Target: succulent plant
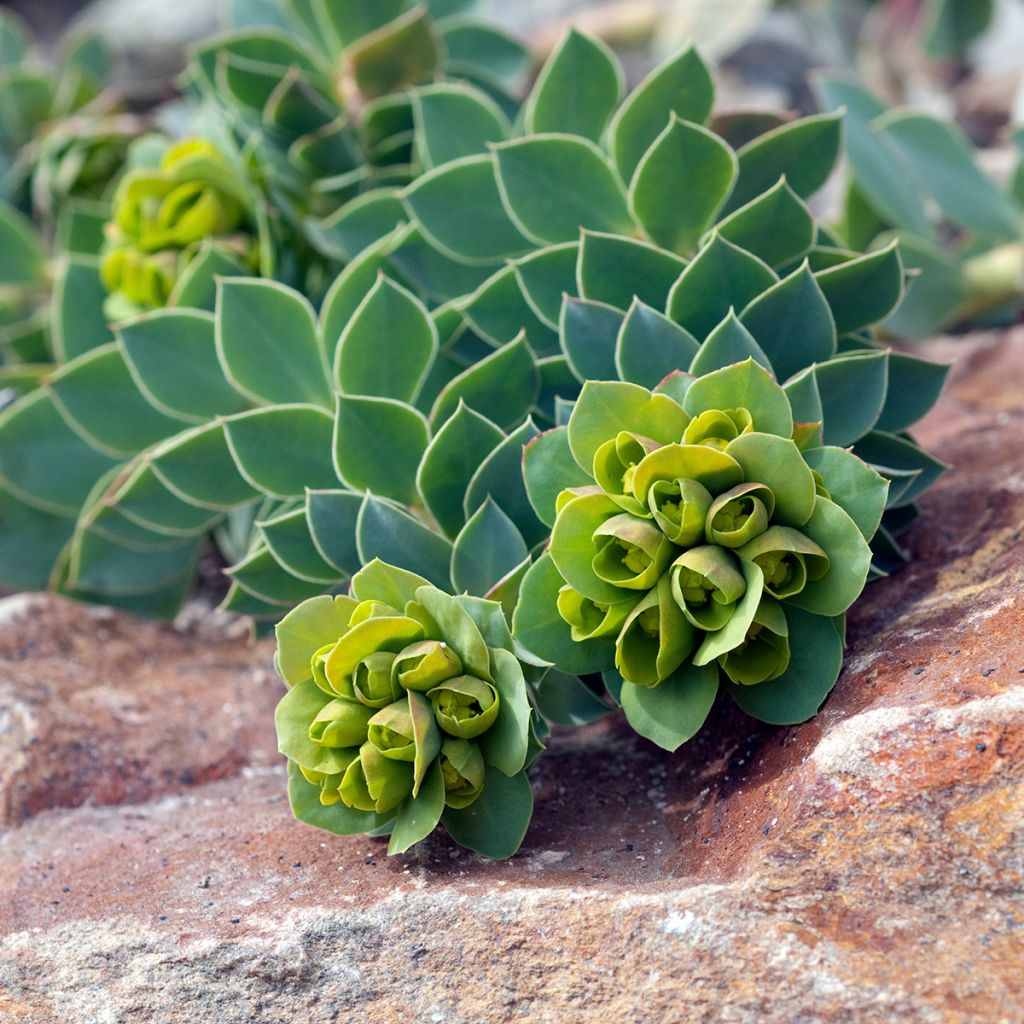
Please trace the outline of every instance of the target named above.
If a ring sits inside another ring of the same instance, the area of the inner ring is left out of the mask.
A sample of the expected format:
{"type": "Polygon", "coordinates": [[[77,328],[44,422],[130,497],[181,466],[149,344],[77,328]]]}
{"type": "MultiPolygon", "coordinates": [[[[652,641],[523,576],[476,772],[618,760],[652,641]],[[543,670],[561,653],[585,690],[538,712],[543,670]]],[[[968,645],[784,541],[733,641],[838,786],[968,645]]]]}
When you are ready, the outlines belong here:
{"type": "Polygon", "coordinates": [[[289,796],[297,819],[338,834],[390,832],[389,854],[402,853],[434,831],[439,822],[455,841],[489,857],[506,858],[518,850],[532,813],[532,794],[525,770],[540,748],[531,738],[531,711],[525,678],[499,604],[448,595],[414,574],[374,559],[353,576],[350,595],[314,597],[288,613],[277,626],[279,673],[289,688],[276,709],[279,748],[289,761],[289,796]]]}
{"type": "MultiPolygon", "coordinates": [[[[9,525],[9,551],[0,550],[0,576],[162,615],[173,613],[189,591],[197,557],[211,535],[232,569],[227,608],[271,621],[300,600],[341,586],[375,553],[417,572],[438,586],[485,594],[509,573],[502,595],[509,610],[530,553],[547,535],[517,480],[518,450],[540,429],[563,422],[584,381],[621,378],[651,387],[674,369],[702,374],[751,356],[783,381],[801,421],[825,419],[827,444],[874,446],[867,457],[900,483],[892,495],[906,500],[875,538],[877,565],[894,565],[901,556],[893,534],[911,518],[912,500],[939,468],[901,434],[935,400],[945,368],[879,350],[870,331],[903,295],[903,267],[892,248],[865,256],[838,247],[802,201],[829,175],[839,144],[840,121],[832,115],[779,125],[778,119],[719,115],[712,123],[724,137],[701,126],[713,101],[707,70],[692,50],[665,64],[620,106],[617,65],[600,44],[570,33],[546,65],[523,110],[526,126],[546,133],[500,143],[491,152],[480,109],[495,110],[463,81],[412,90],[417,167],[436,167],[399,194],[376,188],[344,207],[321,233],[348,262],[315,307],[301,294],[273,281],[246,278],[216,239],[206,238],[171,292],[169,306],[120,323],[113,341],[102,310],[105,294],[96,257],[75,252],[60,266],[54,304],[54,345],[60,365],[42,388],[0,415],[0,471],[9,525]],[[426,185],[468,170],[489,186],[438,192],[435,208],[459,225],[464,244],[505,246],[510,234],[499,226],[533,218],[533,225],[573,236],[543,245],[514,228],[518,255],[503,270],[499,251],[456,253],[436,244],[426,185]],[[569,215],[528,209],[546,159],[558,172],[567,153],[579,188],[569,215]],[[499,537],[502,559],[460,537],[472,520],[471,536],[499,537]],[[27,557],[17,539],[25,523],[44,539],[27,557]],[[619,168],[637,169],[627,199],[619,168]],[[737,153],[723,139],[751,135],[737,153]],[[604,156],[587,135],[610,139],[604,156]],[[502,161],[515,152],[520,180],[502,161]]],[[[255,197],[262,261],[277,234],[255,197]]],[[[301,259],[287,235],[267,276],[301,259]]],[[[237,61],[228,45],[212,64],[222,78],[237,61]]],[[[280,40],[281,30],[250,29],[245,39],[280,40]]]]}
{"type": "Polygon", "coordinates": [[[4,10],[0,12],[0,143],[0,197],[29,211],[29,182],[48,133],[70,115],[86,109],[99,113],[112,104],[103,94],[112,69],[112,54],[100,36],[87,32],[73,32],[64,39],[53,66],[49,67],[35,50],[28,27],[15,12],[4,10]]]}
{"type": "Polygon", "coordinates": [[[843,220],[837,231],[855,249],[883,246],[896,239],[905,265],[914,272],[905,302],[884,323],[885,333],[912,341],[961,324],[1013,322],[1024,307],[1024,191],[1019,170],[1006,190],[997,186],[977,165],[971,142],[956,125],[926,112],[905,108],[890,109],[861,85],[841,77],[823,76],[818,85],[828,107],[846,110],[846,153],[850,170],[843,220]]]}
{"type": "Polygon", "coordinates": [[[720,677],[742,708],[770,722],[797,722],[811,716],[834,685],[842,663],[842,616],[863,590],[872,560],[868,543],[881,522],[890,483],[849,449],[820,443],[819,424],[795,424],[789,397],[766,369],[751,358],[695,378],[675,373],[654,391],[626,382],[586,382],[567,425],[542,435],[526,449],[525,472],[531,498],[552,529],[549,548],[524,577],[515,616],[515,636],[527,649],[569,672],[611,672],[612,687],[635,729],[671,750],[698,731],[717,693],[720,677]]]}
{"type": "Polygon", "coordinates": [[[471,14],[475,0],[432,0],[417,5],[404,0],[288,0],[278,5],[243,2],[233,4],[234,29],[195,48],[186,76],[193,89],[220,110],[250,154],[276,205],[297,226],[307,224],[312,240],[323,245],[317,220],[334,212],[342,202],[377,184],[409,181],[417,173],[412,146],[412,108],[407,88],[440,80],[474,82],[511,114],[517,108],[516,92],[524,86],[532,60],[523,46],[504,32],[471,14]]]}
{"type": "MultiPolygon", "coordinates": [[[[540,354],[556,349],[560,292],[589,296],[575,273],[578,248],[593,236],[622,239],[616,254],[629,253],[638,261],[653,244],[676,259],[648,256],[646,295],[673,282],[710,227],[742,245],[770,220],[779,228],[762,234],[758,255],[777,268],[827,249],[823,258],[838,261],[833,238],[814,222],[803,201],[825,184],[840,150],[841,117],[831,113],[788,122],[781,115],[712,114],[714,91],[709,71],[692,47],[674,55],[624,98],[623,73],[616,57],[601,42],[570,30],[545,63],[514,124],[502,117],[485,94],[462,82],[413,89],[414,150],[425,172],[404,187],[380,187],[353,199],[323,223],[323,232],[352,257],[405,222],[415,231],[415,252],[407,238],[396,252],[384,251],[390,270],[440,302],[451,301],[474,331],[493,345],[507,343],[525,326],[530,344],[540,354]]],[[[626,308],[634,281],[627,279],[620,290],[626,308]]]]}

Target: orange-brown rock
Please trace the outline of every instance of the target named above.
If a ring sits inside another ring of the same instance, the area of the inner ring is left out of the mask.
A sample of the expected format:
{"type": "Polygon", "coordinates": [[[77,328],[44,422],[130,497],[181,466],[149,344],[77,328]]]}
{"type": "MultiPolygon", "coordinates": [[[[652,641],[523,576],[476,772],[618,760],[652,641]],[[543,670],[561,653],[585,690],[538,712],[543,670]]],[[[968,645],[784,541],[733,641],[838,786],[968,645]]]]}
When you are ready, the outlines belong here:
{"type": "Polygon", "coordinates": [[[236,775],[244,766],[275,761],[276,744],[265,724],[279,695],[267,643],[254,650],[241,629],[234,638],[221,635],[216,643],[168,626],[47,595],[16,595],[0,599],[0,823],[17,823],[43,809],[91,804],[135,803],[210,780],[236,775]]]}
{"type": "MultiPolygon", "coordinates": [[[[700,738],[673,756],[656,751],[613,722],[557,739],[536,774],[537,814],[520,856],[489,864],[436,837],[408,855],[388,860],[381,840],[327,836],[291,822],[280,766],[259,763],[181,792],[120,793],[133,804],[13,812],[28,819],[0,839],[0,1021],[189,1023],[469,1022],[845,1022],[1018,1022],[1024,1020],[1024,379],[1024,333],[925,349],[960,358],[949,393],[919,433],[954,468],[922,502],[925,515],[906,539],[916,558],[909,570],[873,585],[850,620],[848,665],[821,715],[803,726],[778,730],[751,722],[723,702],[700,738]]],[[[227,677],[231,713],[208,701],[200,717],[215,737],[243,731],[257,748],[271,728],[269,706],[261,696],[246,711],[233,681],[265,671],[265,648],[178,649],[167,683],[193,665],[173,712],[181,761],[198,765],[207,746],[176,717],[227,677]]],[[[62,640],[78,651],[78,672],[96,684],[106,653],[90,650],[88,634],[62,640]]],[[[130,721],[122,735],[112,728],[98,749],[106,759],[133,743],[130,721]]],[[[19,669],[25,686],[59,662],[56,651],[19,669]]],[[[106,620],[124,645],[140,626],[119,616],[106,620]]],[[[94,771],[92,805],[105,801],[99,766],[94,771]]]]}

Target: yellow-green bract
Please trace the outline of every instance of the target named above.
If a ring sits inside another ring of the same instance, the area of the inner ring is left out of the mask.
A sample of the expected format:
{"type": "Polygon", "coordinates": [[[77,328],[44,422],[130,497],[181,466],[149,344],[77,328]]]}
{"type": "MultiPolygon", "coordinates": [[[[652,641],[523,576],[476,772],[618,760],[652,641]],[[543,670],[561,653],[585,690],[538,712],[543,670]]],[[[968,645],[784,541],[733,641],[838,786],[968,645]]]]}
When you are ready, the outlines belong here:
{"type": "Polygon", "coordinates": [[[107,312],[109,316],[165,306],[181,274],[204,242],[216,240],[245,263],[252,263],[253,238],[247,228],[249,200],[228,160],[210,143],[199,139],[188,139],[169,148],[157,168],[133,170],[121,180],[113,198],[113,220],[107,225],[108,246],[101,265],[101,276],[106,289],[120,300],[107,312]]]}
{"type": "Polygon", "coordinates": [[[750,359],[698,377],[675,373],[653,391],[628,382],[586,382],[566,427],[550,431],[527,449],[524,472],[539,515],[554,516],[550,546],[524,579],[515,616],[514,634],[529,650],[570,673],[605,672],[636,730],[672,750],[700,728],[722,680],[743,708],[769,722],[796,722],[811,717],[836,681],[842,661],[843,615],[861,593],[872,563],[870,544],[885,508],[890,483],[850,451],[821,443],[820,424],[797,424],[785,391],[762,366],[750,359]]]}
{"type": "Polygon", "coordinates": [[[514,653],[500,605],[485,600],[451,597],[414,574],[374,559],[354,576],[350,596],[321,596],[303,602],[277,625],[277,669],[289,688],[276,710],[279,749],[289,758],[289,795],[297,818],[338,834],[389,831],[391,854],[401,853],[431,833],[439,822],[456,841],[491,858],[509,857],[518,849],[532,814],[532,796],[526,772],[531,754],[531,710],[522,668],[514,653]]]}

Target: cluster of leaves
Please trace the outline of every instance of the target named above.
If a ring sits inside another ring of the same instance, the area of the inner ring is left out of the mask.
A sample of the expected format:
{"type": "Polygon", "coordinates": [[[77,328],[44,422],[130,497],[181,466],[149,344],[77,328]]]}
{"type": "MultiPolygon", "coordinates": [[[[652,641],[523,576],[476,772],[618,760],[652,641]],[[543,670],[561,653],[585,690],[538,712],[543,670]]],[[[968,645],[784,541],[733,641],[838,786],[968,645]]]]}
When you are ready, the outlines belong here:
{"type": "Polygon", "coordinates": [[[389,830],[389,854],[401,853],[433,831],[439,821],[456,841],[489,857],[509,857],[519,846],[531,817],[533,801],[525,770],[541,750],[523,673],[500,605],[473,597],[450,597],[416,575],[374,559],[353,577],[350,596],[311,598],[284,617],[277,628],[279,672],[289,688],[277,709],[276,721],[281,750],[289,759],[291,803],[299,819],[339,834],[389,830]]]}
{"type": "Polygon", "coordinates": [[[1008,188],[999,188],[977,165],[971,143],[955,125],[925,112],[906,108],[890,109],[858,83],[827,75],[819,80],[822,97],[830,108],[845,111],[845,150],[850,172],[839,235],[853,248],[868,248],[897,240],[906,266],[915,273],[905,301],[885,323],[886,333],[912,341],[964,323],[1003,323],[1016,321],[1024,307],[1024,169],[1024,131],[1015,133],[1012,140],[1021,153],[1008,188]]]}
{"type": "MultiPolygon", "coordinates": [[[[637,732],[673,750],[700,728],[717,694],[720,674],[741,708],[773,724],[799,722],[811,717],[834,684],[842,664],[843,614],[863,590],[872,558],[868,544],[881,522],[890,483],[852,450],[821,443],[820,424],[795,423],[788,392],[753,358],[692,378],[677,372],[652,391],[631,383],[588,381],[566,426],[547,433],[526,449],[525,475],[531,499],[552,528],[549,550],[525,574],[515,614],[515,637],[548,661],[581,673],[600,672],[637,732]]],[[[808,378],[800,378],[788,390],[797,392],[808,378]]]]}
{"type": "Polygon", "coordinates": [[[282,4],[250,0],[235,0],[232,6],[233,30],[196,48],[185,78],[192,88],[223,115],[253,163],[276,208],[330,256],[335,249],[321,239],[320,219],[334,213],[344,202],[376,185],[407,183],[421,171],[413,143],[413,107],[409,88],[435,82],[471,81],[512,117],[531,68],[531,58],[521,43],[471,13],[476,0],[430,0],[416,5],[408,0],[283,0],[282,4]]]}
{"type": "Polygon", "coordinates": [[[112,54],[101,38],[91,32],[76,32],[65,39],[52,67],[45,64],[36,52],[28,28],[16,13],[6,10],[0,11],[0,198],[28,209],[31,191],[35,189],[36,205],[43,213],[50,211],[53,199],[101,188],[110,176],[111,158],[87,147],[69,145],[74,134],[60,130],[73,115],[98,116],[109,109],[109,99],[103,94],[112,69],[112,54]]]}
{"type": "Polygon", "coordinates": [[[714,114],[711,75],[692,48],[674,56],[625,97],[620,64],[603,44],[571,31],[553,52],[519,108],[529,60],[522,48],[450,0],[412,6],[397,0],[237,0],[235,30],[196,49],[187,78],[207,107],[196,138],[176,146],[149,134],[130,144],[116,182],[69,204],[53,272],[29,223],[12,211],[0,224],[11,244],[0,274],[38,302],[55,276],[39,370],[0,417],[0,581],[22,588],[45,586],[153,615],[172,615],[190,593],[199,556],[212,538],[230,566],[226,608],[280,626],[279,669],[289,688],[277,720],[297,814],[338,832],[389,829],[397,852],[441,823],[459,842],[498,857],[516,848],[531,811],[524,771],[539,748],[540,719],[574,725],[603,715],[621,698],[636,729],[672,750],[698,727],[723,674],[745,708],[772,722],[811,715],[835,681],[841,659],[841,616],[868,577],[902,562],[897,536],[916,515],[915,500],[943,469],[906,434],[940,392],[946,368],[884,349],[875,333],[904,297],[904,268],[895,242],[863,255],[815,219],[807,203],[831,175],[843,142],[838,112],[792,121],[770,114],[714,114]],[[621,598],[622,565],[605,565],[617,549],[640,568],[621,598]]]}

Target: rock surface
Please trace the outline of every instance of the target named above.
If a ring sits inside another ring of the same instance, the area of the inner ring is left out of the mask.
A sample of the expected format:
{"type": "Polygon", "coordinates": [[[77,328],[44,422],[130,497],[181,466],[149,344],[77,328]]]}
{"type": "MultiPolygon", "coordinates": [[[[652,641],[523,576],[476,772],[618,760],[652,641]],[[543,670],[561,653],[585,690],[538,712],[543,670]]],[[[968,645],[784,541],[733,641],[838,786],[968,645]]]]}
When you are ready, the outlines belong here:
{"type": "Polygon", "coordinates": [[[956,466],[923,501],[925,516],[906,539],[916,558],[909,570],[873,585],[850,620],[848,665],[822,714],[803,727],[776,729],[752,723],[723,702],[699,740],[672,757],[655,750],[611,722],[558,740],[537,774],[537,817],[518,858],[489,864],[437,837],[407,856],[388,860],[381,840],[332,838],[291,822],[280,767],[269,758],[273,693],[266,648],[209,642],[35,597],[0,606],[0,767],[7,828],[0,847],[0,1021],[73,1024],[308,1022],[628,1022],[1017,1022],[1024,1019],[1024,378],[1024,331],[1014,335],[944,342],[925,354],[959,360],[948,395],[919,431],[927,445],[956,466]]]}

